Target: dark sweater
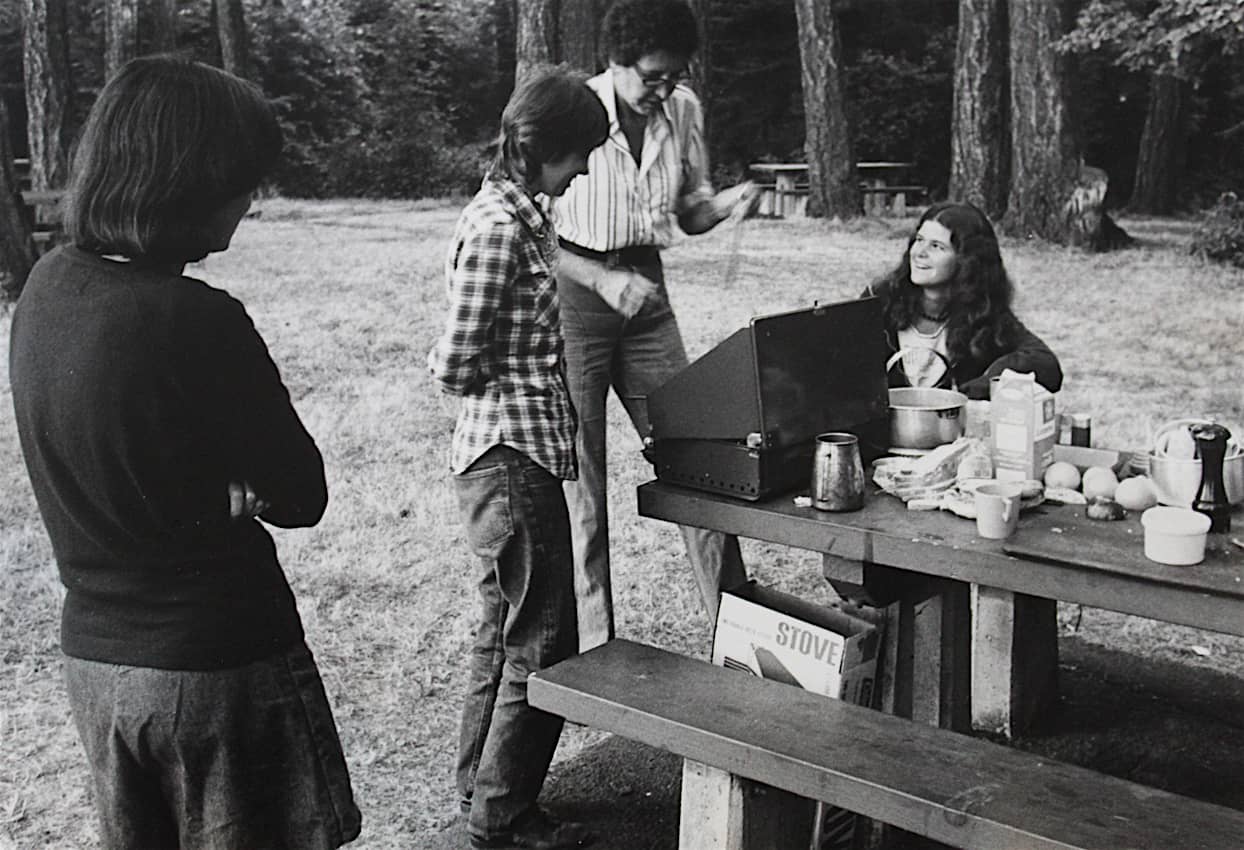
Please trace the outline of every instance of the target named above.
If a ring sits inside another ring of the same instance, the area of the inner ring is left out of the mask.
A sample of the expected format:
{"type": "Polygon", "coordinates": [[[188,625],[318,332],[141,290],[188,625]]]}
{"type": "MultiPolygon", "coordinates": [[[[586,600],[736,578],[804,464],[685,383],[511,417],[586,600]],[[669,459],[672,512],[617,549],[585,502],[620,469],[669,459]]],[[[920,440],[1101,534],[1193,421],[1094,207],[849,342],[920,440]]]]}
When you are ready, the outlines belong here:
{"type": "MultiPolygon", "coordinates": [[[[980,356],[967,355],[950,361],[950,374],[959,390],[970,399],[985,400],[989,398],[990,379],[1008,369],[1022,373],[1033,373],[1037,382],[1052,393],[1061,390],[1063,375],[1059,360],[1049,347],[1015,318],[1011,343],[1005,347],[985,352],[980,356]]],[[[908,386],[909,382],[902,369],[897,366],[890,370],[887,377],[890,387],[908,386]]],[[[888,296],[888,284],[884,282],[866,287],[861,297],[877,296],[885,300],[888,296]]],[[[890,354],[900,351],[897,330],[887,322],[886,337],[890,354]]]]}
{"type": "Polygon", "coordinates": [[[283,528],[316,524],[328,501],[321,455],[292,407],[276,368],[242,305],[224,292],[193,279],[107,260],[70,247],[46,254],[33,269],[13,316],[9,370],[17,425],[26,464],[67,592],[62,615],[62,649],[69,656],[135,666],[199,670],[237,667],[301,643],[302,626],[270,535],[258,521],[229,517],[228,483],[247,481],[271,506],[262,519],[283,528]]]}

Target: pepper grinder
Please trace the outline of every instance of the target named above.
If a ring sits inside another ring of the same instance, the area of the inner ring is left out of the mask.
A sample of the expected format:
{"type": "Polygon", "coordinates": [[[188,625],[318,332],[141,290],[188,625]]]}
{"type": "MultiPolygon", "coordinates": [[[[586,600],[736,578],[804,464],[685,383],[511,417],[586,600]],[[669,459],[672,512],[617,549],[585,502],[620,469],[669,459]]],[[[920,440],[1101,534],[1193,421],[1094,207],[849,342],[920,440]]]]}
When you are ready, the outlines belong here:
{"type": "Polygon", "coordinates": [[[1201,462],[1202,476],[1197,495],[1192,505],[1193,509],[1210,517],[1211,521],[1210,532],[1225,532],[1230,530],[1230,506],[1226,495],[1224,481],[1224,465],[1227,443],[1230,433],[1225,427],[1213,423],[1194,426],[1191,430],[1201,462]]]}

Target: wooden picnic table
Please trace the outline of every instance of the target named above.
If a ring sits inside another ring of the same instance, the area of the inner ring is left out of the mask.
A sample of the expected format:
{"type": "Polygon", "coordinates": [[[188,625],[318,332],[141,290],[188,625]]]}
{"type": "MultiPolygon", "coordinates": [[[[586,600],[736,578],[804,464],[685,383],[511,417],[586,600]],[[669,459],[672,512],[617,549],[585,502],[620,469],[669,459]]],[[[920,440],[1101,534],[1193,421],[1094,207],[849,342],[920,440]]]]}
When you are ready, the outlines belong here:
{"type": "MultiPolygon", "coordinates": [[[[1244,636],[1244,550],[1230,542],[1229,535],[1211,535],[1205,562],[1191,567],[1163,566],[1143,556],[1143,534],[1137,513],[1115,523],[1087,520],[1083,507],[1042,504],[1023,513],[1016,535],[1001,541],[978,538],[974,523],[943,511],[911,511],[898,499],[871,485],[864,509],[848,513],[829,513],[793,504],[793,492],[755,503],[653,481],[638,487],[640,515],[720,531],[822,553],[827,578],[862,584],[890,597],[895,618],[888,621],[891,670],[882,678],[883,708],[907,717],[966,731],[970,726],[1008,733],[1015,728],[1015,713],[1054,696],[1040,691],[1041,671],[1024,670],[1025,656],[1012,650],[1025,602],[1051,606],[1060,601],[1117,611],[1170,623],[1244,636]]],[[[1039,658],[1030,663],[1047,668],[1052,660],[1039,658]]],[[[1243,521],[1236,507],[1236,528],[1243,521]]]]}
{"type": "Polygon", "coordinates": [[[975,523],[941,511],[909,511],[901,501],[872,487],[862,511],[830,514],[794,503],[795,492],[752,502],[653,480],[637,488],[640,515],[820,552],[829,578],[863,582],[865,588],[894,597],[884,605],[877,682],[881,712],[848,700],[829,700],[801,689],[630,641],[616,640],[531,676],[528,696],[538,708],[682,755],[685,759],[680,800],[679,850],[802,850],[822,832],[850,829],[869,847],[911,848],[910,833],[968,850],[996,850],[1001,847],[1082,850],[1181,846],[1183,824],[1196,831],[1195,846],[1237,848],[1244,813],[968,735],[968,705],[984,697],[1006,712],[1016,679],[1007,668],[1016,619],[1004,622],[980,614],[991,598],[1019,613],[1018,600],[1069,601],[1244,636],[1244,550],[1224,535],[1212,535],[1205,562],[1192,567],[1169,567],[1146,561],[1138,519],[1102,523],[1086,519],[1083,507],[1046,504],[1029,507],[1014,537],[1001,541],[977,538],[975,523]],[[811,814],[810,800],[840,807],[811,814]],[[850,812],[869,818],[858,833],[850,812]]]}
{"type": "MultiPolygon", "coordinates": [[[[1012,732],[1017,712],[1049,705],[1057,691],[1057,659],[1019,653],[1024,618],[1053,627],[1056,601],[1076,603],[1244,637],[1244,551],[1223,534],[1211,535],[1205,562],[1188,568],[1153,564],[1143,556],[1143,533],[1136,513],[1117,523],[1087,520],[1083,507],[1043,504],[1022,513],[1018,531],[1006,541],[978,538],[975,523],[944,511],[909,511],[902,502],[871,484],[863,510],[834,514],[795,504],[792,492],[752,503],[653,480],[637,488],[640,515],[822,553],[826,578],[857,584],[886,597],[878,688],[881,711],[944,730],[1012,732]]],[[[718,770],[701,779],[684,771],[683,806],[696,805],[694,820],[756,819],[751,796],[735,792],[736,779],[727,787],[718,770]]],[[[882,844],[907,846],[901,836],[887,835],[882,844]]],[[[1084,779],[1085,788],[1096,786],[1098,779],[1084,779]]],[[[777,784],[784,775],[765,779],[777,784]]],[[[1128,794],[1148,793],[1139,787],[1128,794]]]]}
{"type": "Polygon", "coordinates": [[[907,176],[915,166],[915,162],[889,161],[878,161],[874,162],[858,162],[856,166],[861,178],[861,190],[864,194],[864,210],[866,215],[905,215],[908,195],[922,195],[926,191],[924,187],[906,184],[907,176]]]}
{"type": "MultiPolygon", "coordinates": [[[[915,162],[889,161],[862,161],[855,164],[859,173],[861,190],[864,194],[864,212],[870,215],[905,215],[908,196],[924,196],[926,187],[902,184],[905,178],[915,166],[915,162]]],[[[782,217],[803,215],[806,208],[808,167],[806,163],[778,163],[760,162],[749,165],[749,170],[762,177],[766,183],[772,183],[772,190],[762,195],[758,212],[763,215],[782,217]]]]}
{"type": "Polygon", "coordinates": [[[767,192],[762,195],[758,212],[762,215],[771,215],[782,217],[805,214],[807,193],[806,189],[808,167],[806,163],[754,163],[749,166],[750,170],[765,176],[773,182],[772,194],[767,192]]]}

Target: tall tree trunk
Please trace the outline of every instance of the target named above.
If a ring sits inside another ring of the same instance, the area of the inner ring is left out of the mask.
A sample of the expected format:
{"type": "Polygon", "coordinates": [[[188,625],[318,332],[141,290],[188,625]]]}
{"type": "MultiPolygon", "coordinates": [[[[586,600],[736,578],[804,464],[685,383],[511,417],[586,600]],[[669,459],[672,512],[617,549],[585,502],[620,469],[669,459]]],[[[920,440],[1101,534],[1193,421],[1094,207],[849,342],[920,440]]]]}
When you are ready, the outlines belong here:
{"type": "Polygon", "coordinates": [[[1061,243],[1080,241],[1073,233],[1069,206],[1080,173],[1080,155],[1071,123],[1069,60],[1054,49],[1054,42],[1066,32],[1069,21],[1065,0],[1010,0],[1010,70],[1012,153],[1010,192],[1002,230],[1020,237],[1035,236],[1061,243]]]}
{"type": "Polygon", "coordinates": [[[516,56],[517,0],[493,0],[491,7],[492,22],[495,35],[494,64],[494,105],[498,114],[509,96],[516,78],[515,68],[516,56]]]}
{"type": "Polygon", "coordinates": [[[1183,168],[1189,116],[1190,84],[1185,80],[1170,74],[1155,74],[1151,79],[1146,117],[1139,144],[1138,157],[1129,207],[1134,212],[1164,215],[1172,213],[1175,209],[1177,185],[1183,168]]]}
{"type": "Polygon", "coordinates": [[[138,49],[138,0],[104,0],[105,38],[105,77],[109,78],[115,74],[123,64],[136,56],[138,49]]]}
{"type": "Polygon", "coordinates": [[[177,0],[154,0],[151,12],[152,32],[151,48],[153,52],[161,53],[176,51],[177,41],[177,0]]]}
{"type": "Polygon", "coordinates": [[[558,24],[560,52],[557,59],[582,72],[594,73],[603,66],[603,60],[598,55],[598,36],[602,7],[606,4],[600,0],[564,0],[560,4],[558,24]]]}
{"type": "Polygon", "coordinates": [[[16,177],[13,168],[13,152],[10,145],[10,132],[8,115],[3,98],[0,98],[0,297],[11,300],[19,295],[34,261],[34,254],[29,225],[21,208],[16,177]]]}
{"type": "Polygon", "coordinates": [[[976,204],[993,220],[999,220],[1006,210],[1009,177],[1010,135],[1008,64],[1008,24],[1006,0],[959,0],[958,38],[954,74],[954,101],[951,134],[951,171],[949,189],[951,198],[976,204]]]}
{"type": "Polygon", "coordinates": [[[44,190],[64,187],[68,172],[68,154],[72,133],[69,121],[70,80],[65,0],[23,0],[24,69],[31,184],[33,189],[44,190]]]}
{"type": "Polygon", "coordinates": [[[712,80],[712,46],[709,37],[709,28],[708,23],[711,12],[711,0],[688,0],[696,19],[699,36],[699,48],[692,60],[690,70],[691,86],[700,98],[703,108],[705,138],[711,138],[710,118],[711,114],[712,80]]]}
{"type": "Polygon", "coordinates": [[[516,59],[515,80],[521,79],[532,67],[558,61],[557,28],[559,0],[518,0],[516,24],[516,59]]]}
{"type": "Polygon", "coordinates": [[[214,0],[218,40],[220,48],[222,66],[226,71],[243,78],[249,78],[250,74],[248,41],[243,8],[241,0],[214,0]]]}
{"type": "Polygon", "coordinates": [[[846,119],[844,74],[841,59],[841,43],[830,0],[795,0],[799,35],[802,85],[806,127],[805,150],[809,173],[808,216],[852,218],[861,214],[861,199],[856,174],[852,135],[846,119]]]}

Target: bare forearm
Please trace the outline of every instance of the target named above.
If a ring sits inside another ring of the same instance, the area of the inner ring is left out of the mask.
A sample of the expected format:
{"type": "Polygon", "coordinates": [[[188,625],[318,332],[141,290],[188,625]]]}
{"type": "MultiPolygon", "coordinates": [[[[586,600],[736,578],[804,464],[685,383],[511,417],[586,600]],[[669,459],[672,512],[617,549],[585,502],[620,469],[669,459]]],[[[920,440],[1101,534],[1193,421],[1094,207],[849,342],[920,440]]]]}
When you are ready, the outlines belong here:
{"type": "Polygon", "coordinates": [[[684,232],[690,235],[696,235],[704,233],[715,227],[729,215],[729,209],[720,209],[714,197],[702,201],[685,211],[679,217],[679,225],[684,232]]]}
{"type": "Polygon", "coordinates": [[[758,197],[757,187],[750,181],[746,181],[733,187],[723,190],[712,197],[699,202],[679,215],[679,224],[683,231],[692,235],[707,232],[734,214],[745,217],[753,213],[758,197]]]}

